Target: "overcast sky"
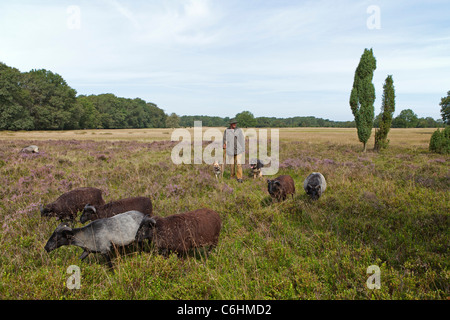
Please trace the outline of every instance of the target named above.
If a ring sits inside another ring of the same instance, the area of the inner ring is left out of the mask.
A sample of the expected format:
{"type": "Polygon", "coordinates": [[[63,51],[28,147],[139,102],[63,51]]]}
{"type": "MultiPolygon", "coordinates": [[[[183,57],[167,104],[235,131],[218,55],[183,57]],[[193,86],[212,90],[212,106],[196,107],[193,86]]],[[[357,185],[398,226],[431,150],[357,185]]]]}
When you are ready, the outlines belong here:
{"type": "Polygon", "coordinates": [[[114,0],[66,1],[0,1],[0,61],[23,72],[33,69],[47,69],[59,74],[81,95],[112,93],[121,97],[133,98],[138,97],[156,104],[166,112],[181,115],[212,115],[233,117],[238,112],[249,110],[256,116],[292,117],[309,115],[335,120],[353,120],[349,100],[355,70],[365,48],[373,48],[377,63],[373,81],[376,91],[375,111],[380,113],[383,81],[392,73],[396,92],[396,115],[403,109],[411,108],[421,117],[440,118],[439,102],[450,89],[450,1],[374,1],[226,0],[146,0],[134,1],[114,0]]]}

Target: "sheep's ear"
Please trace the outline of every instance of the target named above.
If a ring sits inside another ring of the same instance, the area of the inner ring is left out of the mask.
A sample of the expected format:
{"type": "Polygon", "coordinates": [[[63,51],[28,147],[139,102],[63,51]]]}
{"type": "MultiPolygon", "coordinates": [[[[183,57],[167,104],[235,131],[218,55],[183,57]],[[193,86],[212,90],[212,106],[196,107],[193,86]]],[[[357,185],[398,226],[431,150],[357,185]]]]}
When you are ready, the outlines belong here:
{"type": "Polygon", "coordinates": [[[73,236],[73,231],[70,227],[63,223],[62,223],[56,228],[55,232],[59,233],[65,237],[66,237],[69,239],[71,239],[73,236]]]}
{"type": "Polygon", "coordinates": [[[270,184],[270,181],[272,180],[267,179],[267,183],[270,184]]]}
{"type": "Polygon", "coordinates": [[[149,218],[148,221],[150,227],[154,228],[156,225],[156,220],[152,218],[149,218]]]}
{"type": "Polygon", "coordinates": [[[281,185],[280,181],[276,181],[278,180],[274,181],[274,184],[281,185]]]}
{"type": "Polygon", "coordinates": [[[143,224],[153,228],[156,224],[156,220],[153,218],[149,216],[151,215],[145,215],[141,223],[141,225],[143,224]]]}
{"type": "Polygon", "coordinates": [[[86,207],[85,205],[84,210],[91,209],[95,215],[96,213],[96,208],[90,204],[86,204],[86,207]]]}

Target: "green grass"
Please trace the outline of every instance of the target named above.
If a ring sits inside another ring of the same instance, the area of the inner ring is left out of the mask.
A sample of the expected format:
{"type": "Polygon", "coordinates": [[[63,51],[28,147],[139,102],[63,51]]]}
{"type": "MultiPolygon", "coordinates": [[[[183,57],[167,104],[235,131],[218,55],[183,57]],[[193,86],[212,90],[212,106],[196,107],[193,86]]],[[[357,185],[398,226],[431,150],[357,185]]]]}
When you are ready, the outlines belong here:
{"type": "Polygon", "coordinates": [[[429,154],[424,147],[393,146],[381,153],[360,153],[361,146],[355,144],[323,142],[319,143],[296,141],[291,137],[288,142],[282,139],[280,146],[280,174],[289,174],[295,179],[297,193],[283,203],[273,203],[268,195],[265,179],[255,181],[248,176],[248,167],[244,169],[245,178],[242,184],[230,179],[227,171],[223,180],[216,181],[209,165],[174,165],[170,160],[171,144],[157,146],[135,141],[17,140],[0,140],[0,251],[0,299],[449,299],[449,236],[450,188],[449,156],[429,154]],[[174,254],[167,257],[161,256],[150,246],[143,252],[130,251],[114,259],[115,273],[110,272],[101,256],[92,255],[84,261],[77,260],[83,250],[76,247],[62,247],[48,254],[43,248],[58,222],[40,217],[38,205],[48,203],[65,191],[82,186],[94,186],[103,189],[106,201],[132,196],[144,195],[152,198],[155,214],[165,216],[206,206],[220,213],[223,223],[219,244],[207,258],[203,252],[194,252],[181,259],[174,254]],[[303,181],[311,171],[321,171],[327,179],[328,189],[319,201],[311,202],[302,190],[303,181]],[[81,290],[66,289],[67,267],[77,264],[81,270],[81,290]],[[369,290],[365,284],[369,276],[366,271],[373,264],[381,268],[381,290],[369,290]],[[17,152],[28,144],[38,144],[41,155],[24,156],[17,152]]]}

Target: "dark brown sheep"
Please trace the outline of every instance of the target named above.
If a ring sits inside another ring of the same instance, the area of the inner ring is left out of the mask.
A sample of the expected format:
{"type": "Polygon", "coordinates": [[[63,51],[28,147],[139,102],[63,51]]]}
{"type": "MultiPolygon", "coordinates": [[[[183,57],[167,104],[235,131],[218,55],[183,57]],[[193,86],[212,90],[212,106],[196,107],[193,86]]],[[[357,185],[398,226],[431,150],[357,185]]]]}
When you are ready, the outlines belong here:
{"type": "Polygon", "coordinates": [[[80,218],[80,222],[84,223],[90,220],[94,221],[94,220],[111,217],[117,214],[133,210],[141,212],[145,215],[152,215],[152,203],[150,198],[144,197],[133,197],[110,202],[106,204],[98,206],[89,203],[84,207],[83,212],[80,218]]]}
{"type": "Polygon", "coordinates": [[[59,197],[53,202],[45,206],[40,208],[42,216],[54,216],[61,220],[73,220],[76,218],[78,211],[82,211],[84,207],[87,203],[91,203],[99,206],[105,204],[105,203],[102,197],[102,192],[100,189],[89,187],[83,187],[75,189],[63,194],[59,197]]]}
{"type": "Polygon", "coordinates": [[[157,248],[164,252],[173,251],[179,254],[186,253],[189,249],[209,246],[209,251],[217,245],[221,228],[221,220],[218,213],[209,209],[204,208],[193,211],[172,215],[165,217],[156,217],[145,216],[136,234],[136,240],[139,244],[146,239],[154,243],[157,248]]]}
{"type": "Polygon", "coordinates": [[[283,175],[278,177],[273,180],[267,180],[268,184],[268,191],[272,198],[274,198],[278,200],[278,201],[285,200],[288,194],[294,195],[295,191],[295,187],[294,180],[288,175],[283,175]]]}

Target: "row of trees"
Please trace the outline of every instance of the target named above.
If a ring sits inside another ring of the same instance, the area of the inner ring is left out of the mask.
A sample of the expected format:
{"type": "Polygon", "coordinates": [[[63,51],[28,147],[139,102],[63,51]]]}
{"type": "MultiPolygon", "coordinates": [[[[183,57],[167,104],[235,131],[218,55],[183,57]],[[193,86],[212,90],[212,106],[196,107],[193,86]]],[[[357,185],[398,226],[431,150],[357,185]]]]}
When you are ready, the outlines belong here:
{"type": "Polygon", "coordinates": [[[77,97],[76,90],[70,87],[63,78],[59,75],[47,70],[32,70],[23,74],[17,69],[0,63],[0,130],[57,130],[111,128],[140,128],[165,127],[167,114],[153,103],[148,103],[139,98],[133,99],[119,98],[112,94],[106,94],[85,96],[81,95],[77,97]]]}
{"type": "MultiPolygon", "coordinates": [[[[60,130],[110,128],[158,128],[191,127],[196,119],[202,121],[202,125],[211,127],[228,126],[229,117],[207,116],[179,116],[174,113],[168,115],[154,104],[138,98],[130,99],[117,97],[113,94],[89,95],[91,96],[80,95],[59,75],[44,69],[22,73],[17,69],[0,63],[0,130],[60,130]]],[[[238,120],[240,127],[342,127],[350,128],[357,126],[361,141],[367,141],[373,127],[380,128],[376,136],[383,140],[387,136],[390,126],[400,128],[431,127],[441,127],[442,123],[431,118],[418,118],[411,109],[403,110],[397,118],[391,119],[396,105],[392,76],[388,76],[385,85],[391,96],[383,96],[382,113],[374,119],[373,102],[375,98],[375,92],[371,82],[376,65],[372,50],[366,49],[356,72],[350,102],[356,120],[342,122],[312,117],[293,117],[287,118],[265,117],[255,117],[250,111],[243,111],[235,116],[238,120]]],[[[447,120],[450,118],[447,100],[445,109],[447,120]]]]}
{"type": "MultiPolygon", "coordinates": [[[[312,116],[306,117],[293,117],[287,118],[265,117],[256,117],[249,111],[243,111],[235,116],[239,123],[239,127],[254,127],[258,128],[271,127],[320,127],[355,128],[355,121],[334,121],[326,119],[318,118],[312,116]]],[[[167,117],[166,126],[171,128],[182,127],[189,127],[193,126],[194,121],[202,121],[202,126],[211,127],[217,127],[228,126],[230,118],[224,117],[199,115],[189,116],[186,115],[182,116],[173,113],[167,117]]],[[[392,124],[392,128],[439,128],[445,126],[441,119],[436,120],[430,117],[419,118],[411,109],[401,110],[399,115],[391,120],[392,124]]],[[[380,128],[384,113],[383,111],[374,119],[373,128],[380,128]]]]}
{"type": "MultiPolygon", "coordinates": [[[[341,122],[318,118],[310,116],[311,117],[293,117],[287,118],[265,117],[256,117],[249,111],[243,111],[235,115],[238,122],[238,126],[243,128],[254,127],[258,128],[271,127],[355,127],[355,123],[353,121],[341,122]]],[[[202,126],[213,127],[228,126],[230,118],[225,116],[224,118],[215,116],[214,117],[201,115],[202,116],[183,116],[179,117],[178,126],[185,127],[193,126],[194,121],[202,121],[202,126]]]]}
{"type": "Polygon", "coordinates": [[[415,128],[438,127],[444,126],[450,124],[450,90],[447,94],[447,97],[442,98],[440,103],[441,109],[442,121],[437,121],[431,118],[420,118],[410,109],[402,110],[400,114],[394,119],[393,116],[395,109],[395,92],[394,83],[392,75],[388,75],[383,86],[382,109],[380,114],[375,118],[374,108],[375,94],[375,89],[372,81],[374,72],[376,69],[376,60],[371,49],[365,49],[355,72],[354,80],[350,96],[350,106],[355,119],[359,141],[363,143],[363,151],[365,152],[367,148],[367,142],[371,135],[374,125],[377,129],[375,136],[375,145],[374,149],[378,151],[387,148],[389,141],[387,137],[391,127],[398,128],[415,128]]]}

